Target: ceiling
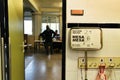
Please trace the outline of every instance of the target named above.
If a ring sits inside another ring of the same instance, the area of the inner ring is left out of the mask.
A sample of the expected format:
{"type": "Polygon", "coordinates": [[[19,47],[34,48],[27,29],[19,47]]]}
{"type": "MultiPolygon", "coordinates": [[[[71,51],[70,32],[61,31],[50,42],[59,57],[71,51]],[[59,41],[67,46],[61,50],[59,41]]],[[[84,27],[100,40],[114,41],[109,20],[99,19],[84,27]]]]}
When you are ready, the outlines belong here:
{"type": "Polygon", "coordinates": [[[39,8],[61,8],[62,6],[62,0],[34,0],[37,4],[39,8]]]}
{"type": "Polygon", "coordinates": [[[24,14],[27,15],[31,15],[28,13],[35,12],[39,12],[43,14],[53,14],[54,13],[61,14],[62,10],[62,0],[24,0],[24,12],[28,14],[24,14]]]}

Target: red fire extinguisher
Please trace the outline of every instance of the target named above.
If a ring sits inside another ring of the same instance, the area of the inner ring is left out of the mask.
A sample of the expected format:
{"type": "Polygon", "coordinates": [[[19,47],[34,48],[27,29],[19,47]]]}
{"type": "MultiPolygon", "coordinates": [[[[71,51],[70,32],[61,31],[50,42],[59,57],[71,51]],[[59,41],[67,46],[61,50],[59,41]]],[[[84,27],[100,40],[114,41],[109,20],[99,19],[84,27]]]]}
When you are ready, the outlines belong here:
{"type": "Polygon", "coordinates": [[[96,80],[107,80],[107,78],[105,72],[105,64],[100,64],[99,67],[99,71],[97,75],[96,80]]]}

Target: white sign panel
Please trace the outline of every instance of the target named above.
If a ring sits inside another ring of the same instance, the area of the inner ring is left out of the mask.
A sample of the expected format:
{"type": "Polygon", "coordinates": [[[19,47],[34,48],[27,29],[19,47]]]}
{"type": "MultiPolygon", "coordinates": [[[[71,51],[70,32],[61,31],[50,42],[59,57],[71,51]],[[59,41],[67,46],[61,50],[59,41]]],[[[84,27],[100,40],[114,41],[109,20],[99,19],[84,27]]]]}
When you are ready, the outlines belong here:
{"type": "Polygon", "coordinates": [[[70,38],[71,36],[71,47],[72,49],[83,50],[98,50],[102,48],[102,33],[101,29],[97,28],[74,28],[73,30],[72,28],[70,32],[71,34],[70,38]]]}

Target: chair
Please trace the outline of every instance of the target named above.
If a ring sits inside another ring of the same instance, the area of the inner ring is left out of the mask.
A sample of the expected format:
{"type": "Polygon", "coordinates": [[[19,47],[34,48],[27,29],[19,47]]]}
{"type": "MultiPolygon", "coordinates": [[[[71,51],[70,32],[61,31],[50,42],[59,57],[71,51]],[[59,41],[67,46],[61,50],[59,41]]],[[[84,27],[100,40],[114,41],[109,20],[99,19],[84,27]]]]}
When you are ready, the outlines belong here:
{"type": "Polygon", "coordinates": [[[28,43],[28,35],[26,34],[24,34],[24,46],[25,52],[30,51],[32,46],[32,44],[28,43]]]}

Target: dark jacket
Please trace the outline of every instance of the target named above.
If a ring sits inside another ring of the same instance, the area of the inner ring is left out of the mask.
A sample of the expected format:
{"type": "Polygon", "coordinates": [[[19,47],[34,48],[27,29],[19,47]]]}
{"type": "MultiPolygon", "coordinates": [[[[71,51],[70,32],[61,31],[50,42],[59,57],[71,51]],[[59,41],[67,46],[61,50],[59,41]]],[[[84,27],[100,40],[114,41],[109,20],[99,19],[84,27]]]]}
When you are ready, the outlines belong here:
{"type": "Polygon", "coordinates": [[[43,40],[45,40],[45,42],[52,42],[52,40],[55,36],[55,32],[53,30],[49,29],[47,30],[46,30],[42,33],[39,35],[42,36],[43,40]]]}

